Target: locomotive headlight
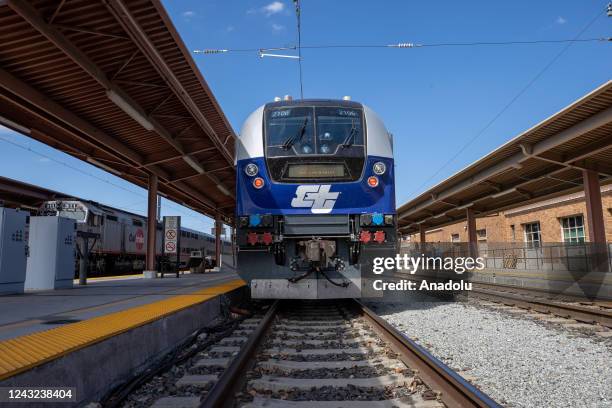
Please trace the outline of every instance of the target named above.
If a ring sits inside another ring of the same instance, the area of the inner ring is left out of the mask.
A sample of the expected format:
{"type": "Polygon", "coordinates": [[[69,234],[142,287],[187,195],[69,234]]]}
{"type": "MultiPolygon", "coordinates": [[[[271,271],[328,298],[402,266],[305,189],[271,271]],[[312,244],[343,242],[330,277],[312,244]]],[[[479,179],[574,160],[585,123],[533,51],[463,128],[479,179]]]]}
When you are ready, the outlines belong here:
{"type": "Polygon", "coordinates": [[[249,163],[245,168],[245,172],[248,176],[252,177],[258,174],[258,167],[257,165],[253,163],[249,163]]]}
{"type": "Polygon", "coordinates": [[[386,165],[382,162],[376,162],[373,166],[373,172],[377,175],[383,175],[386,171],[386,165]]]}

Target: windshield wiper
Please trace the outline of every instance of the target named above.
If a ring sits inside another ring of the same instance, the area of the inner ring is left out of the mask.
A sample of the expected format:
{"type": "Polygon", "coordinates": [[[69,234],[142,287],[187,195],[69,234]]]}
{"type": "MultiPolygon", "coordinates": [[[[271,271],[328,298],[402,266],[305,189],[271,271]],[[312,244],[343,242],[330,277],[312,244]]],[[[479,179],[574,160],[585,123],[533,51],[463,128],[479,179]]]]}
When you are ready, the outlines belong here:
{"type": "Polygon", "coordinates": [[[351,129],[349,133],[343,142],[342,145],[343,148],[347,148],[351,146],[353,144],[354,138],[356,131],[355,121],[353,119],[351,129]]]}
{"type": "Polygon", "coordinates": [[[293,145],[296,141],[301,141],[301,140],[303,136],[308,122],[308,118],[306,118],[297,135],[293,135],[291,136],[283,143],[282,148],[285,150],[289,150],[293,145]]]}

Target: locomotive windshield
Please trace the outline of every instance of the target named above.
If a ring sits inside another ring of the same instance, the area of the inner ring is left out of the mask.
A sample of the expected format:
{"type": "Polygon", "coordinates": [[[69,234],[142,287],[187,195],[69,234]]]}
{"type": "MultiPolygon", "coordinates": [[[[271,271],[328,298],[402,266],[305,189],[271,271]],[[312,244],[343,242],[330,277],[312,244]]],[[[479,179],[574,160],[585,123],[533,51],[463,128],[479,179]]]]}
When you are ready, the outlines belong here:
{"type": "Polygon", "coordinates": [[[363,120],[363,111],[357,108],[336,106],[285,106],[266,110],[265,117],[265,135],[266,155],[272,178],[277,181],[304,181],[325,180],[348,181],[356,180],[361,176],[365,154],[363,120]]]}
{"type": "Polygon", "coordinates": [[[363,146],[363,139],[362,112],[358,109],[339,107],[284,107],[267,111],[266,119],[266,143],[268,150],[268,156],[307,155],[323,155],[338,154],[340,149],[346,149],[352,146],[363,146]]]}

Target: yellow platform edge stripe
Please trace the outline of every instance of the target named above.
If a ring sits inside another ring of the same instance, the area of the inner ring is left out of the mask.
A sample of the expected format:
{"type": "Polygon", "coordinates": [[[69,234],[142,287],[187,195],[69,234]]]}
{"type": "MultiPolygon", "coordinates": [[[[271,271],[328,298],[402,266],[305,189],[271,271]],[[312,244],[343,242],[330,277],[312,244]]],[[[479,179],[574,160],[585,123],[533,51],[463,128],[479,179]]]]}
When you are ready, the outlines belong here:
{"type": "Polygon", "coordinates": [[[0,342],[0,381],[16,375],[35,367],[91,345],[162,318],[236,289],[245,285],[244,281],[237,279],[224,284],[202,289],[189,293],[178,295],[152,303],[140,306],[51,329],[22,336],[0,342]]]}

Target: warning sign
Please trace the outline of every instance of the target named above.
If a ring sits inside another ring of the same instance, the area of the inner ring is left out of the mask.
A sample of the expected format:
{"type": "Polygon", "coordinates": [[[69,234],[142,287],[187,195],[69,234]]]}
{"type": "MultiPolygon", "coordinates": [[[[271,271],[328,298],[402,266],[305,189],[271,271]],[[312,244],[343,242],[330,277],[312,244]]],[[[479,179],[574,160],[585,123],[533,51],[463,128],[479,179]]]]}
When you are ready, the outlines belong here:
{"type": "Polygon", "coordinates": [[[165,255],[176,256],[177,260],[179,252],[180,244],[179,240],[180,236],[180,216],[166,216],[163,218],[164,224],[164,242],[163,247],[165,255]]]}

